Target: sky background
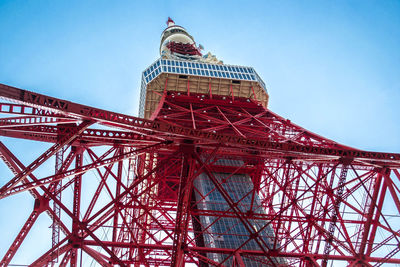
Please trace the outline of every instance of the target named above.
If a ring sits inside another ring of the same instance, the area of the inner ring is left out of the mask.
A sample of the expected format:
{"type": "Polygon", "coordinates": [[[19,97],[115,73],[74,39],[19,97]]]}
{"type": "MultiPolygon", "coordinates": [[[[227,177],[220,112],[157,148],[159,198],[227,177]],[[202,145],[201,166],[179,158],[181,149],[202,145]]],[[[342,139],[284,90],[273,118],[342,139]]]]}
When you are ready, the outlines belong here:
{"type": "MultiPolygon", "coordinates": [[[[5,84],[104,109],[135,115],[138,111],[141,72],[159,57],[159,47],[160,35],[166,26],[168,15],[178,24],[186,28],[196,41],[227,64],[253,66],[267,85],[270,98],[269,108],[274,112],[309,130],[341,143],[361,149],[400,153],[400,1],[311,1],[111,1],[44,1],[0,0],[0,82],[5,84]]],[[[0,232],[3,236],[0,240],[0,258],[18,231],[8,231],[11,224],[19,228],[27,217],[32,208],[32,198],[26,194],[0,201],[0,232]]],[[[0,137],[2,141],[27,165],[48,147],[37,149],[24,142],[0,137]]],[[[0,185],[4,184],[13,176],[1,162],[0,169],[0,185]]],[[[35,230],[27,244],[40,237],[41,233],[35,230]]],[[[45,227],[49,227],[49,221],[40,221],[45,227]]]]}

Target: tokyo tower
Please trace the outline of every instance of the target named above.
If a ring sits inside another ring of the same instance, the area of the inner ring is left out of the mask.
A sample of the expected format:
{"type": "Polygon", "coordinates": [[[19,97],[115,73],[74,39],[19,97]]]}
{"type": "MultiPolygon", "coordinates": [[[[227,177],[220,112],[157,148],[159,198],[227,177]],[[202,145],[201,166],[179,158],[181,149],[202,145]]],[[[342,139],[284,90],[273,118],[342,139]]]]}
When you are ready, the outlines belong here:
{"type": "MultiPolygon", "coordinates": [[[[82,266],[82,259],[90,259],[90,266],[260,266],[400,266],[400,154],[365,151],[343,145],[311,132],[268,110],[269,97],[266,86],[253,67],[226,65],[210,53],[203,55],[203,50],[185,28],[177,25],[169,18],[160,43],[160,58],[143,71],[140,98],[139,117],[121,114],[6,85],[0,83],[0,136],[0,156],[10,171],[1,175],[11,177],[0,187],[0,200],[18,194],[31,194],[32,210],[7,250],[0,253],[0,266],[12,266],[15,253],[26,254],[20,248],[40,216],[48,216],[52,222],[47,231],[51,232],[51,246],[31,248],[40,256],[30,259],[31,266],[82,266]],[[41,155],[26,165],[20,159],[22,155],[14,154],[11,137],[43,144],[41,155]]],[[[2,214],[2,220],[7,220],[7,214],[2,214]]]]}

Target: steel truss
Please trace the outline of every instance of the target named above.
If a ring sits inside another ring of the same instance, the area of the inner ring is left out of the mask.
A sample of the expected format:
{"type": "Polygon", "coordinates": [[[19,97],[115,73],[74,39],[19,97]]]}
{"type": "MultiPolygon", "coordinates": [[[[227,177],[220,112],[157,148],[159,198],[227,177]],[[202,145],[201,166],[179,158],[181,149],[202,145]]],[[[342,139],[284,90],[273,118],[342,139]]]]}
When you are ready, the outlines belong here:
{"type": "Polygon", "coordinates": [[[383,264],[400,264],[400,154],[362,151],[342,145],[312,133],[275,114],[249,99],[165,92],[160,103],[154,120],[148,120],[95,108],[0,84],[0,96],[8,102],[0,103],[0,135],[10,137],[50,143],[51,147],[30,164],[25,165],[0,141],[0,155],[14,176],[0,188],[0,199],[27,191],[34,197],[34,209],[1,260],[0,266],[8,266],[39,216],[44,213],[50,216],[53,223],[53,245],[49,248],[31,248],[42,250],[42,256],[32,260],[32,266],[45,266],[52,264],[77,266],[82,256],[91,258],[102,266],[183,266],[186,262],[202,266],[245,266],[246,259],[252,259],[264,266],[277,266],[275,258],[284,258],[287,266],[325,266],[334,261],[336,266],[379,266],[383,264]],[[214,223],[225,218],[234,218],[245,227],[248,234],[245,242],[233,249],[205,245],[204,237],[225,235],[210,225],[204,225],[204,217],[213,218],[214,223]],[[251,207],[243,207],[226,187],[236,174],[248,175],[253,183],[244,197],[251,197],[251,207]],[[200,203],[209,200],[208,195],[213,191],[218,191],[228,208],[224,210],[202,209],[200,203]],[[194,181],[204,174],[209,178],[213,186],[207,194],[196,187],[194,181]],[[273,246],[267,246],[261,235],[267,227],[273,229],[273,246]],[[56,171],[45,173],[44,163],[56,159],[56,171]],[[234,160],[242,164],[229,166],[221,164],[221,160],[234,160]],[[258,249],[245,249],[248,242],[258,243],[258,249]],[[224,260],[217,262],[211,255],[221,254],[224,260]],[[229,175],[221,180],[215,173],[224,173],[229,175]],[[254,220],[263,223],[261,227],[254,227],[254,220]],[[68,194],[70,202],[63,201],[68,194]]]}

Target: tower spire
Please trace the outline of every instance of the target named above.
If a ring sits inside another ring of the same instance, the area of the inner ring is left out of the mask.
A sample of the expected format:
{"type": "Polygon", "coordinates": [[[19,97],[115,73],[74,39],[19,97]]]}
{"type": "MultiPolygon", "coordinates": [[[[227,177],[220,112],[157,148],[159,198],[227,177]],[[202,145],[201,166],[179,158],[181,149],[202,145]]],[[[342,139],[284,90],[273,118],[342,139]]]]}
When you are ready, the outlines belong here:
{"type": "Polygon", "coordinates": [[[175,25],[175,23],[169,16],[168,19],[166,23],[168,27],[175,25]]]}

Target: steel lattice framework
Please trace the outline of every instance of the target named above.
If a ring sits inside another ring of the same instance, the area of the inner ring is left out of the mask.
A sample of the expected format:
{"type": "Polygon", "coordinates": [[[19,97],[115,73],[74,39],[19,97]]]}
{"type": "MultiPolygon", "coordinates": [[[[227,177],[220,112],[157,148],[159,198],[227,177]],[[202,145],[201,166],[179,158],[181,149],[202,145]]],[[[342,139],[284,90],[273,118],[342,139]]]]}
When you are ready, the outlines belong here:
{"type": "Polygon", "coordinates": [[[243,266],[245,259],[254,259],[260,262],[260,266],[277,266],[275,258],[284,258],[287,266],[325,266],[332,261],[337,266],[379,266],[383,264],[400,264],[400,170],[400,154],[363,151],[342,145],[312,133],[273,113],[254,100],[243,98],[164,91],[154,120],[148,120],[91,107],[0,84],[0,96],[6,101],[0,104],[0,135],[10,137],[50,143],[51,147],[30,164],[25,165],[0,141],[0,156],[15,176],[0,188],[0,199],[27,191],[34,197],[34,209],[1,260],[0,266],[7,266],[41,213],[49,215],[53,221],[53,246],[36,259],[32,259],[32,266],[44,266],[52,264],[76,266],[80,250],[102,266],[183,266],[186,262],[204,266],[243,266]],[[201,246],[203,235],[220,235],[215,228],[203,226],[200,216],[212,218],[216,221],[233,217],[248,230],[247,241],[233,249],[201,246]],[[252,205],[257,205],[265,212],[253,212],[253,207],[245,211],[225,187],[235,174],[245,174],[251,177],[252,185],[245,195],[253,200],[257,194],[261,202],[252,201],[252,205]],[[199,203],[208,199],[195,185],[194,180],[205,173],[213,184],[211,191],[218,191],[229,208],[225,210],[199,209],[199,203]],[[274,231],[273,247],[266,247],[260,233],[269,226],[274,231]],[[41,168],[45,162],[56,160],[56,168],[45,174],[41,168]],[[242,163],[238,166],[220,165],[221,160],[236,160],[242,163]],[[259,246],[257,250],[244,249],[245,244],[254,240],[259,246]],[[218,262],[209,255],[220,254],[225,260],[218,262]],[[222,180],[215,176],[216,172],[229,174],[222,180]],[[252,227],[254,219],[263,224],[260,228],[252,227]],[[86,187],[91,176],[96,175],[100,180],[90,180],[91,187],[86,187]],[[111,228],[111,234],[105,238],[102,232],[111,228]],[[71,203],[63,201],[65,195],[70,195],[71,203]]]}

